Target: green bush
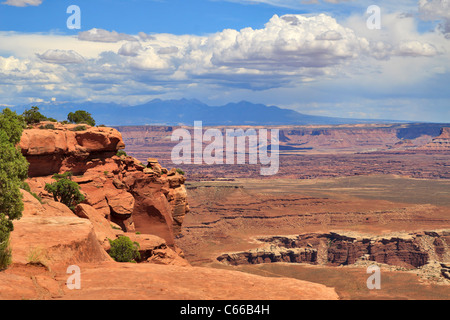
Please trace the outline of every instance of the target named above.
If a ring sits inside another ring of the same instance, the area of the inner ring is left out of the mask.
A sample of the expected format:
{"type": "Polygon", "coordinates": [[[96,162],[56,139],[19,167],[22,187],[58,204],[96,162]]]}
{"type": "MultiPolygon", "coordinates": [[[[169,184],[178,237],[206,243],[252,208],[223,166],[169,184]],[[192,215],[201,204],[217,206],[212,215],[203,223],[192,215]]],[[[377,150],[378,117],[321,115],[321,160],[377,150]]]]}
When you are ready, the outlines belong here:
{"type": "Polygon", "coordinates": [[[19,142],[23,128],[23,122],[21,122],[21,117],[14,112],[4,110],[0,115],[0,204],[0,213],[4,214],[5,218],[11,220],[20,219],[23,209],[22,196],[20,190],[24,180],[27,178],[29,165],[26,159],[22,154],[20,148],[14,146],[19,142]]]}
{"type": "Polygon", "coordinates": [[[9,108],[5,108],[0,114],[0,131],[6,132],[7,138],[11,144],[15,145],[20,141],[23,131],[26,127],[25,121],[23,116],[17,115],[16,112],[11,111],[9,108]]]}
{"type": "Polygon", "coordinates": [[[127,155],[127,153],[123,150],[118,150],[116,155],[119,157],[123,156],[122,155],[126,157],[127,155]]]}
{"type": "Polygon", "coordinates": [[[39,122],[48,120],[48,118],[43,115],[39,112],[39,108],[36,106],[32,106],[30,110],[25,110],[22,115],[24,119],[27,124],[34,124],[39,123],[39,122]]]}
{"type": "Polygon", "coordinates": [[[71,180],[72,174],[71,172],[67,172],[63,174],[56,174],[52,177],[57,181],[53,183],[45,185],[45,190],[48,192],[53,194],[54,200],[60,202],[64,204],[72,210],[80,203],[85,200],[85,197],[81,194],[79,184],[71,180]]]}
{"type": "Polygon", "coordinates": [[[182,175],[185,175],[185,172],[181,169],[177,168],[176,171],[178,173],[182,175]]]}
{"type": "Polygon", "coordinates": [[[5,269],[10,265],[11,261],[11,250],[9,247],[9,239],[10,231],[12,228],[12,223],[2,214],[0,214],[0,271],[5,269]]]}
{"type": "Polygon", "coordinates": [[[45,125],[46,126],[42,125],[38,128],[42,129],[51,130],[55,130],[55,126],[52,124],[47,124],[45,125]]]}
{"type": "Polygon", "coordinates": [[[83,110],[79,110],[75,112],[76,113],[71,112],[68,114],[67,119],[70,123],[79,124],[86,124],[91,126],[95,126],[96,123],[90,113],[83,110]]]}
{"type": "Polygon", "coordinates": [[[28,192],[29,193],[42,204],[43,202],[40,196],[39,197],[36,193],[32,192],[30,187],[28,183],[27,182],[23,181],[20,187],[22,189],[28,192]]]}
{"type": "MultiPolygon", "coordinates": [[[[10,264],[11,264],[12,258],[11,250],[9,246],[9,237],[3,242],[0,242],[0,271],[7,269],[10,264]]],[[[9,232],[8,235],[9,236],[9,232]]]]}
{"type": "Polygon", "coordinates": [[[72,131],[85,131],[87,129],[86,126],[78,126],[74,128],[73,127],[72,131]]]}
{"type": "Polygon", "coordinates": [[[136,262],[136,259],[140,259],[139,247],[140,249],[139,243],[131,241],[128,237],[124,236],[120,236],[119,238],[113,241],[109,239],[111,247],[108,253],[115,261],[120,262],[136,262]]]}
{"type": "Polygon", "coordinates": [[[21,152],[20,148],[16,147],[21,137],[25,124],[24,118],[6,107],[0,114],[0,151],[0,182],[0,270],[5,268],[11,263],[11,252],[9,248],[9,236],[11,231],[13,231],[13,225],[12,221],[21,218],[23,209],[22,195],[20,190],[24,180],[27,178],[29,164],[21,152]]]}

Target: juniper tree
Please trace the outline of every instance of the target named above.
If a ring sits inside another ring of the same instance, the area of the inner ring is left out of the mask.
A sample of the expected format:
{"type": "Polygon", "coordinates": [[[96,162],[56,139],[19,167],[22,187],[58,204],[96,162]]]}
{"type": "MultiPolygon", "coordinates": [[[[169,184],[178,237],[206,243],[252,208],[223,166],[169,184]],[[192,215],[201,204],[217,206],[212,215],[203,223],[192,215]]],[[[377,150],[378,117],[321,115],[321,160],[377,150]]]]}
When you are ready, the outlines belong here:
{"type": "Polygon", "coordinates": [[[10,262],[11,255],[8,247],[10,231],[13,231],[13,220],[21,219],[23,208],[22,196],[20,189],[23,185],[23,181],[27,178],[28,166],[29,165],[18,146],[25,124],[23,117],[7,108],[0,113],[0,210],[0,270],[6,268],[10,262]]]}
{"type": "Polygon", "coordinates": [[[74,210],[76,205],[85,200],[85,197],[81,194],[79,184],[71,180],[72,174],[71,172],[67,172],[63,174],[56,174],[52,177],[57,181],[53,183],[45,185],[45,190],[48,192],[53,194],[54,200],[60,202],[64,204],[72,210],[74,210]]]}
{"type": "Polygon", "coordinates": [[[67,119],[70,123],[79,124],[86,124],[91,126],[95,126],[96,122],[95,121],[89,112],[83,110],[79,110],[75,112],[70,112],[67,117],[67,119]]]}

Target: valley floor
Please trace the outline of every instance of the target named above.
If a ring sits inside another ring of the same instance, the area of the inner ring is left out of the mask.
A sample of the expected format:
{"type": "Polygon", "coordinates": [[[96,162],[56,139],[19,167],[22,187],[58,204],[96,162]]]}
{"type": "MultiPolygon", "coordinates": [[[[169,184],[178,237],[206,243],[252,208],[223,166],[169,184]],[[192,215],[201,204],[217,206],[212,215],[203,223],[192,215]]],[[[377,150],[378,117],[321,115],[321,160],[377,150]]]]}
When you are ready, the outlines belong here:
{"type": "Polygon", "coordinates": [[[341,299],[450,299],[450,281],[443,276],[444,268],[450,260],[450,195],[450,180],[417,179],[391,175],[362,176],[304,180],[294,179],[237,179],[233,181],[211,181],[191,182],[187,184],[191,211],[185,218],[182,235],[176,241],[193,265],[235,270],[272,277],[289,277],[318,283],[335,288],[341,299]],[[314,263],[286,263],[286,256],[273,258],[287,250],[292,258],[292,246],[279,248],[279,243],[264,243],[258,240],[265,237],[278,238],[283,236],[292,237],[299,245],[307,243],[307,249],[323,251],[323,243],[315,238],[338,240],[333,252],[328,248],[328,256],[333,255],[333,261],[327,261],[327,257],[318,258],[314,263]],[[367,239],[382,246],[374,256],[375,243],[372,247],[372,256],[379,261],[364,261],[363,257],[350,263],[338,255],[347,254],[355,250],[348,245],[356,243],[356,238],[367,239]],[[370,275],[365,270],[370,263],[381,266],[382,290],[368,290],[366,280],[370,275]],[[426,261],[420,267],[411,265],[421,253],[426,261]],[[234,265],[216,259],[224,254],[229,254],[234,265]],[[294,237],[308,235],[309,243],[294,237]],[[443,244],[438,248],[433,246],[439,242],[443,244]],[[428,237],[439,234],[438,238],[428,237]]]}

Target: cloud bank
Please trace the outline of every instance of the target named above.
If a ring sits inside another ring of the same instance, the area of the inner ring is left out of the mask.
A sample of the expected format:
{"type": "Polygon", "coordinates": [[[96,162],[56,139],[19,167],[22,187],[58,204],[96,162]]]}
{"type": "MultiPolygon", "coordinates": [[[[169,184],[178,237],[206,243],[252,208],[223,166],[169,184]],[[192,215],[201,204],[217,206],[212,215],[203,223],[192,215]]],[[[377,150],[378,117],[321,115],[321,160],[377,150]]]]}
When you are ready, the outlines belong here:
{"type": "MultiPolygon", "coordinates": [[[[412,15],[396,13],[383,15],[383,30],[375,31],[366,29],[364,16],[351,16],[341,21],[327,14],[299,14],[275,15],[261,28],[226,29],[209,35],[138,34],[132,35],[95,28],[72,36],[39,35],[39,41],[24,41],[24,34],[0,32],[0,52],[9,52],[0,57],[0,93],[4,98],[3,103],[28,102],[39,97],[40,99],[110,101],[133,104],[140,103],[155,97],[170,98],[193,97],[220,103],[241,99],[260,98],[265,102],[297,108],[299,99],[314,112],[314,102],[326,104],[333,100],[363,99],[382,97],[390,101],[384,105],[392,105],[393,90],[397,90],[403,103],[408,100],[406,92],[423,92],[417,88],[425,87],[423,99],[430,96],[430,84],[449,79],[450,65],[448,31],[448,0],[421,0],[416,10],[422,20],[438,20],[441,27],[425,33],[417,31],[417,19],[412,15]]],[[[384,117],[390,113],[387,109],[379,113],[373,112],[367,115],[384,117]]],[[[344,105],[333,115],[350,116],[342,113],[344,105]]],[[[41,1],[15,1],[15,3],[36,3],[41,1]]]]}

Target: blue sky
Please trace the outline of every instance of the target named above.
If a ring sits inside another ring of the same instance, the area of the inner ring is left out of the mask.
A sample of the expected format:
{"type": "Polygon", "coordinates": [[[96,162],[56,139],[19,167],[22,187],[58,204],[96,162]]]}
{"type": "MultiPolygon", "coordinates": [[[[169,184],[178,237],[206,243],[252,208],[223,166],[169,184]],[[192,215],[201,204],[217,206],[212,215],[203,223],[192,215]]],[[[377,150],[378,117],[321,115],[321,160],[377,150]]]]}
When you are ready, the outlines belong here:
{"type": "Polygon", "coordinates": [[[288,108],[310,114],[362,118],[399,119],[450,122],[450,91],[448,85],[450,78],[450,5],[448,0],[422,0],[376,1],[381,10],[381,29],[370,30],[366,23],[369,16],[366,11],[373,1],[304,0],[142,0],[0,0],[0,105],[11,106],[28,103],[58,101],[90,101],[138,104],[155,98],[168,99],[195,98],[213,106],[243,100],[288,108]],[[71,30],[66,27],[67,8],[74,4],[81,8],[81,30],[71,30]]]}
{"type": "Polygon", "coordinates": [[[66,28],[66,20],[69,15],[66,12],[67,7],[73,4],[78,5],[82,11],[82,30],[88,30],[94,28],[113,30],[124,33],[135,34],[142,32],[150,33],[201,34],[217,32],[226,28],[241,29],[249,26],[260,29],[275,14],[281,15],[294,12],[299,13],[307,11],[276,7],[268,5],[242,4],[224,1],[194,0],[107,0],[57,0],[46,0],[39,6],[18,7],[2,5],[0,13],[0,29],[5,30],[11,30],[23,32],[58,32],[68,34],[74,33],[66,28]]]}

